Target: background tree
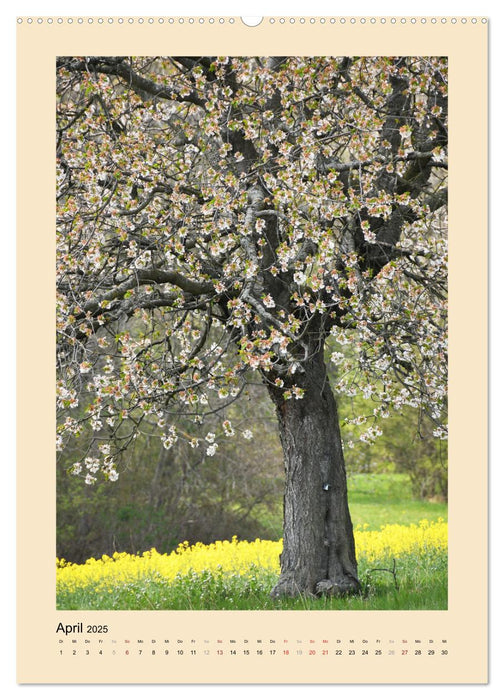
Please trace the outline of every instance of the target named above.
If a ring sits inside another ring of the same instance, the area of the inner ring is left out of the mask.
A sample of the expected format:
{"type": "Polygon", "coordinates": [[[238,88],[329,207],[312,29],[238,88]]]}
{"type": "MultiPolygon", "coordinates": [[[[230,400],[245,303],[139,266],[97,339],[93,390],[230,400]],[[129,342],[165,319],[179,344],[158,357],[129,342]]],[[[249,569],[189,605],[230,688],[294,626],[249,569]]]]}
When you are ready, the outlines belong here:
{"type": "MultiPolygon", "coordinates": [[[[196,448],[199,439],[175,426],[174,415],[199,423],[241,396],[251,370],[257,370],[275,406],[285,463],[284,534],[281,574],[273,595],[356,591],[359,587],[338,414],[323,355],[327,339],[353,347],[352,359],[334,350],[330,359],[338,368],[337,390],[350,396],[359,392],[375,401],[373,415],[354,418],[362,427],[361,440],[371,441],[380,433],[379,422],[393,409],[415,406],[435,421],[435,433],[442,438],[446,389],[446,238],[445,234],[447,117],[447,60],[440,58],[370,58],[66,57],[58,60],[58,403],[63,415],[58,430],[59,449],[77,437],[84,453],[71,469],[91,485],[100,475],[116,481],[122,456],[140,436],[158,434],[168,450],[180,439],[196,448]]],[[[208,457],[237,432],[228,418],[217,433],[209,431],[204,440],[208,457]]]]}

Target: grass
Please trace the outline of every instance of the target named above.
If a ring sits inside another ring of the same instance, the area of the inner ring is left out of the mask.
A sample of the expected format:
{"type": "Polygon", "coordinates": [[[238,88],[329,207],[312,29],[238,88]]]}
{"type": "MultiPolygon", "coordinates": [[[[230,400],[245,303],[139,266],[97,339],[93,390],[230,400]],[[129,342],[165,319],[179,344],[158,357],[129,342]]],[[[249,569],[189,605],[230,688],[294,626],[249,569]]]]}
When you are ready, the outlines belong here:
{"type": "Polygon", "coordinates": [[[363,589],[360,595],[341,599],[332,597],[271,600],[269,593],[277,578],[275,572],[259,571],[249,577],[207,571],[178,576],[168,584],[163,578],[155,576],[146,577],[140,580],[115,586],[109,590],[96,591],[93,586],[84,586],[72,592],[62,590],[58,597],[58,609],[65,610],[290,610],[441,610],[447,609],[447,556],[440,553],[420,560],[416,555],[401,558],[397,566],[397,590],[391,574],[386,572],[372,572],[373,567],[364,560],[360,562],[361,578],[363,589]]]}
{"type": "Polygon", "coordinates": [[[406,525],[418,522],[423,519],[436,520],[440,517],[447,519],[447,504],[412,499],[410,481],[407,474],[355,474],[348,477],[349,505],[354,526],[367,524],[369,529],[378,530],[383,524],[392,523],[406,525]]]}

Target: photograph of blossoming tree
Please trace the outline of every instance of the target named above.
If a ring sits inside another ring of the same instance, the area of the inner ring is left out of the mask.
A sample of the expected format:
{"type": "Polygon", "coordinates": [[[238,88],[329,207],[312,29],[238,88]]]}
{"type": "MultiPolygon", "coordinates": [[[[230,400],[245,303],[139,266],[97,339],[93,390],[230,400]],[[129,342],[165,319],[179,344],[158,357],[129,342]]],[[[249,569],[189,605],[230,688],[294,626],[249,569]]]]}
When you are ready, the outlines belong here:
{"type": "MultiPolygon", "coordinates": [[[[368,526],[353,527],[349,506],[348,472],[369,480],[372,471],[389,481],[378,499],[412,486],[418,502],[424,498],[426,515],[445,515],[446,497],[447,350],[447,59],[438,57],[115,57],[62,57],[57,60],[57,241],[58,567],[63,580],[88,558],[103,568],[133,560],[146,548],[150,577],[170,586],[170,575],[152,564],[161,546],[168,556],[180,557],[222,538],[221,580],[230,547],[246,544],[233,538],[263,541],[266,514],[281,511],[280,530],[268,585],[268,605],[294,606],[299,598],[323,605],[352,606],[370,592],[371,543],[364,571],[355,543],[368,526]],[[70,550],[84,530],[88,541],[81,554],[70,550]]],[[[429,528],[422,511],[415,524],[419,548],[426,552],[429,528]]],[[[436,533],[427,569],[442,574],[436,558],[447,551],[436,533]]],[[[408,527],[413,520],[399,522],[392,502],[385,521],[375,528],[408,527]]],[[[389,574],[389,589],[397,590],[396,546],[389,574]]],[[[192,564],[183,575],[198,575],[192,564]]]]}

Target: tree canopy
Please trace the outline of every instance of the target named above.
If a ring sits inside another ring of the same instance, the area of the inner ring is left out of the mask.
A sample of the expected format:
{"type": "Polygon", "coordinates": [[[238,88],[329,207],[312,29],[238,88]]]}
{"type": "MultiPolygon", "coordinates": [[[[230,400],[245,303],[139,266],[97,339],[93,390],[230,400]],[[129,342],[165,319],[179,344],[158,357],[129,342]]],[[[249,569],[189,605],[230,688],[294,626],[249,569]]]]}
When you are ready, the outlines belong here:
{"type": "MultiPolygon", "coordinates": [[[[432,419],[435,436],[446,438],[447,340],[447,59],[440,57],[64,57],[57,60],[57,276],[58,450],[77,436],[85,447],[71,470],[92,484],[100,476],[117,480],[121,455],[141,433],[158,434],[167,450],[180,438],[196,447],[200,439],[186,428],[238,398],[254,370],[267,385],[277,404],[304,400],[306,364],[325,347],[336,370],[336,392],[374,399],[373,414],[355,416],[362,440],[372,442],[380,433],[380,423],[392,410],[414,405],[432,419]],[[180,414],[187,418],[181,431],[175,421],[180,414]]],[[[226,419],[219,434],[209,432],[203,442],[208,455],[217,453],[220,440],[234,435],[235,427],[226,419]]]]}

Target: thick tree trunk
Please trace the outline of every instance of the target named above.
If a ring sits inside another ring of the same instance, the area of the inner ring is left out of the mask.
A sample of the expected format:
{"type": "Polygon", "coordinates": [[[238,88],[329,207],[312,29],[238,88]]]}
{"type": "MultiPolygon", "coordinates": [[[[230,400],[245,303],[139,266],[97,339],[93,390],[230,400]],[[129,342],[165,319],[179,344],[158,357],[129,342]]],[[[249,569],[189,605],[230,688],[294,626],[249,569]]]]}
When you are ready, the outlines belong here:
{"type": "Polygon", "coordinates": [[[318,350],[304,366],[304,373],[296,377],[296,383],[306,391],[302,400],[284,400],[282,390],[269,389],[277,410],[285,467],[284,526],[283,552],[281,556],[281,575],[272,592],[273,597],[321,594],[342,595],[359,591],[352,522],[348,508],[346,474],[336,404],[328,379],[322,350],[318,350]]]}

